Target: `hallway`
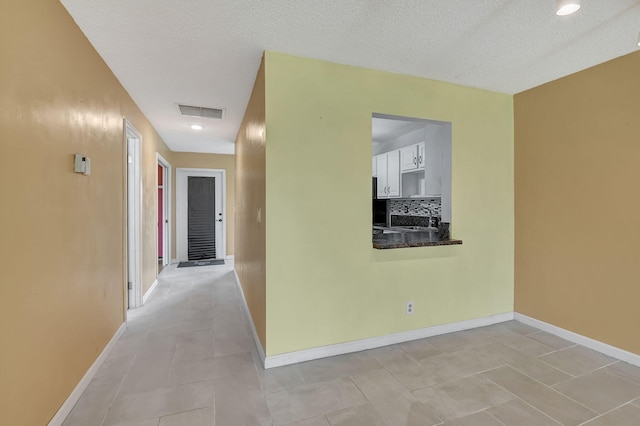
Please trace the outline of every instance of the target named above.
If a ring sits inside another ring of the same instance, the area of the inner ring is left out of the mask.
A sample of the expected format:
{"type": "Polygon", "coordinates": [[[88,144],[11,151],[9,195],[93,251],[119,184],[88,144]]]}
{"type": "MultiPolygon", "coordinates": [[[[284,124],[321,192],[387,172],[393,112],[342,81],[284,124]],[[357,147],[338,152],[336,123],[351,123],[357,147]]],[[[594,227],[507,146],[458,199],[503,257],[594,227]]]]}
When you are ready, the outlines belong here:
{"type": "Polygon", "coordinates": [[[225,266],[179,268],[170,264],[161,274],[157,288],[145,306],[130,313],[127,329],[66,420],[64,426],[201,426],[297,425],[302,426],[356,425],[487,426],[579,426],[637,426],[640,418],[640,369],[514,321],[462,332],[268,370],[261,368],[232,268],[225,266]]]}

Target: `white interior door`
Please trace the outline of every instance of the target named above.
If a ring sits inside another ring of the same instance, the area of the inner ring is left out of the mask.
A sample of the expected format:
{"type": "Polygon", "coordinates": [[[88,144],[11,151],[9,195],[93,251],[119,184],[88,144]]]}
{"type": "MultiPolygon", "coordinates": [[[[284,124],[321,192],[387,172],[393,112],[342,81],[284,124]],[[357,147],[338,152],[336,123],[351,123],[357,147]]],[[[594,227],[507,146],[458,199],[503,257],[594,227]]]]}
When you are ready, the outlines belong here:
{"type": "Polygon", "coordinates": [[[178,168],[176,172],[176,235],[177,257],[179,261],[198,260],[194,258],[190,259],[190,251],[193,255],[197,250],[193,250],[194,240],[192,236],[190,240],[190,226],[189,222],[190,206],[192,212],[197,200],[189,200],[189,178],[211,178],[214,201],[210,214],[213,221],[212,227],[205,232],[214,232],[213,239],[215,249],[210,258],[222,259],[226,258],[226,224],[225,207],[226,203],[225,184],[226,175],[224,170],[214,169],[194,169],[178,168]]]}
{"type": "Polygon", "coordinates": [[[163,174],[162,185],[158,185],[158,188],[162,187],[162,199],[160,199],[158,217],[162,218],[159,226],[162,233],[162,244],[161,248],[162,264],[163,267],[169,265],[171,258],[171,237],[170,233],[171,225],[171,175],[171,165],[159,154],[157,154],[157,163],[163,170],[163,174]]]}

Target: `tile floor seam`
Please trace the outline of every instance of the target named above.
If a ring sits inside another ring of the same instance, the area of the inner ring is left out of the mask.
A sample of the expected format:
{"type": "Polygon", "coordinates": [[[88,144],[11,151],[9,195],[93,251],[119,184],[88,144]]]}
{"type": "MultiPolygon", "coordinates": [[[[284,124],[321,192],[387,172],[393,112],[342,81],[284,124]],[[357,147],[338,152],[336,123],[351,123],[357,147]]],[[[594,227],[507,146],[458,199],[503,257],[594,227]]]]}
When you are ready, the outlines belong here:
{"type": "Polygon", "coordinates": [[[551,355],[552,354],[570,349],[581,345],[576,344],[572,344],[572,345],[565,347],[557,349],[554,349],[553,351],[535,356],[535,358],[539,358],[545,356],[551,355]]]}
{"type": "MultiPolygon", "coordinates": [[[[544,360],[539,357],[534,358],[541,362],[550,367],[554,368],[571,377],[570,379],[566,379],[568,380],[566,381],[574,379],[581,376],[581,375],[586,373],[584,373],[577,375],[570,373],[557,366],[555,366],[544,360]]],[[[541,355],[541,356],[550,355],[548,354],[543,354],[545,355],[541,355]]],[[[568,349],[570,348],[566,348],[564,349],[568,349]]]]}
{"type": "MultiPolygon", "coordinates": [[[[455,377],[449,380],[442,382],[434,383],[430,385],[426,386],[414,390],[406,389],[412,394],[423,389],[450,384],[458,380],[471,377],[477,375],[483,374],[500,368],[507,367],[512,367],[507,364],[501,364],[499,366],[480,371],[475,372],[460,376],[455,377]]],[[[395,378],[395,376],[391,375],[395,378]]]]}
{"type": "MultiPolygon", "coordinates": [[[[521,398],[520,398],[512,392],[507,389],[496,382],[490,378],[485,376],[483,376],[483,377],[496,386],[513,397],[511,401],[515,399],[520,399],[521,401],[521,398]]],[[[503,367],[499,367],[497,368],[501,368],[503,367]]]]}
{"type": "Polygon", "coordinates": [[[518,397],[517,399],[521,401],[525,404],[532,408],[546,417],[557,423],[558,425],[563,426],[564,426],[560,421],[554,418],[548,414],[534,406],[525,400],[523,399],[518,397]]]}
{"type": "Polygon", "coordinates": [[[505,426],[509,426],[504,423],[487,411],[490,409],[496,406],[492,406],[479,411],[479,412],[483,412],[485,413],[493,419],[497,421],[500,425],[505,426]]]}
{"type": "Polygon", "coordinates": [[[598,414],[598,412],[588,407],[581,403],[566,395],[550,386],[547,385],[530,376],[525,373],[520,373],[527,377],[539,384],[552,391],[556,393],[585,408],[589,411],[593,412],[594,414],[598,414]]]}
{"type": "MultiPolygon", "coordinates": [[[[565,398],[575,403],[591,412],[596,415],[600,414],[596,411],[575,400],[553,388],[547,385],[524,373],[520,373],[532,380],[548,389],[565,398]]],[[[542,412],[542,413],[551,418],[555,421],[563,425],[559,420],[546,413],[542,412]]],[[[594,420],[592,418],[587,421],[594,420]]],[[[539,408],[538,411],[542,411],[539,408]]],[[[522,400],[526,403],[527,401],[522,400]]],[[[517,399],[522,399],[521,397],[517,399]]],[[[536,408],[535,406],[532,407],[536,408]]]]}
{"type": "MultiPolygon", "coordinates": [[[[576,376],[572,376],[572,377],[568,379],[548,386],[553,387],[564,384],[572,380],[578,379],[598,371],[603,370],[615,364],[622,362],[622,361],[617,360],[613,362],[604,366],[588,371],[576,376]]],[[[629,383],[640,386],[640,383],[638,383],[621,375],[614,373],[610,373],[629,383]]]]}
{"type": "Polygon", "coordinates": [[[122,388],[124,381],[132,367],[135,361],[138,356],[137,352],[131,360],[125,372],[118,385],[117,389],[108,405],[108,407],[102,420],[100,423],[100,426],[104,425],[110,411],[111,411],[114,402],[118,397],[122,388]]]}
{"type": "Polygon", "coordinates": [[[626,402],[622,404],[598,415],[595,417],[577,425],[577,426],[581,426],[598,419],[610,413],[623,407],[627,405],[633,405],[632,402],[626,402]]]}
{"type": "MultiPolygon", "coordinates": [[[[614,375],[626,381],[626,382],[640,386],[640,381],[638,381],[638,382],[623,375],[615,373],[616,372],[609,372],[609,373],[614,375]]],[[[623,363],[624,361],[617,360],[607,365],[592,371],[590,372],[592,372],[610,367],[616,364],[623,363]]]]}

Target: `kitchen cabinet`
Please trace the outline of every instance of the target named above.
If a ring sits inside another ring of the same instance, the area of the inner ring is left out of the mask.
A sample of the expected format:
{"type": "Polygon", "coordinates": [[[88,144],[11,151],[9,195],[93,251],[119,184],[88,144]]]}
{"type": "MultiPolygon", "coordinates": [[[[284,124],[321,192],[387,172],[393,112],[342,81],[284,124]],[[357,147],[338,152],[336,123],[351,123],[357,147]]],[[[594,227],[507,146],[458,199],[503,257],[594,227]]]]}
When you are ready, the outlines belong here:
{"type": "Polygon", "coordinates": [[[387,198],[400,197],[400,150],[395,150],[389,152],[377,155],[375,158],[377,177],[377,198],[387,198]]]}
{"type": "Polygon", "coordinates": [[[372,156],[372,177],[377,177],[377,160],[375,155],[373,158],[372,156]]]}
{"type": "Polygon", "coordinates": [[[401,170],[402,172],[415,170],[424,168],[425,160],[424,156],[425,150],[425,143],[418,143],[400,149],[401,165],[401,170]]]}

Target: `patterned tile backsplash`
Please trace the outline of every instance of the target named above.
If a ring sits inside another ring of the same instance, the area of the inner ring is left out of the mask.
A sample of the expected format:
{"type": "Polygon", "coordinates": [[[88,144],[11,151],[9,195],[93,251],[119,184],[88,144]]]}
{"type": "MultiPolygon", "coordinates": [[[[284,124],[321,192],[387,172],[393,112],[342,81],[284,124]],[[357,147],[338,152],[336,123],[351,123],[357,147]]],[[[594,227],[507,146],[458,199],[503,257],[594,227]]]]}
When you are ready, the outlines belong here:
{"type": "Polygon", "coordinates": [[[440,218],[441,216],[441,198],[425,198],[423,199],[395,199],[390,200],[390,214],[393,215],[414,216],[427,217],[430,215],[427,209],[431,210],[432,216],[440,218]]]}

